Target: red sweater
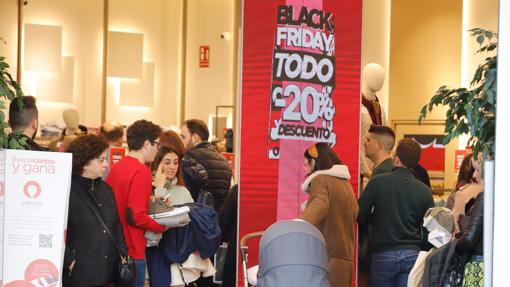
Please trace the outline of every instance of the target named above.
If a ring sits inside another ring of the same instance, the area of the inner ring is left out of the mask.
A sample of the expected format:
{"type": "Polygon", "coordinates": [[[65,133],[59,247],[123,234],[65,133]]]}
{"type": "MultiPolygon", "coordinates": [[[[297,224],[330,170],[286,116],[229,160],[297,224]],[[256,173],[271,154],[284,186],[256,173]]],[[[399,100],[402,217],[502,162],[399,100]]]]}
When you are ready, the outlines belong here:
{"type": "Polygon", "coordinates": [[[165,232],[165,227],[157,223],[147,215],[148,206],[152,189],[152,179],[150,170],[135,158],[127,156],[114,165],[111,169],[106,179],[106,181],[113,189],[120,219],[128,248],[128,254],[134,259],[144,259],[146,242],[144,235],[145,230],[150,230],[159,233],[165,232]],[[135,226],[128,224],[126,213],[126,209],[131,209],[133,216],[135,226]]]}

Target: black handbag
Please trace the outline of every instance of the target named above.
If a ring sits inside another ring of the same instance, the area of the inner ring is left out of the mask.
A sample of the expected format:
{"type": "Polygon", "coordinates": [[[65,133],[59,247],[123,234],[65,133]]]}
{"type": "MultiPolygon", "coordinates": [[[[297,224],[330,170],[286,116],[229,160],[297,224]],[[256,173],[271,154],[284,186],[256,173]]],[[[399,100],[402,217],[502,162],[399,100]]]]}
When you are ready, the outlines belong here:
{"type": "Polygon", "coordinates": [[[115,286],[118,287],[132,287],[134,284],[136,276],[136,271],[135,264],[131,257],[129,256],[121,255],[121,259],[119,262],[117,273],[115,280],[115,286]]]}
{"type": "Polygon", "coordinates": [[[83,198],[80,192],[77,192],[79,195],[97,218],[112,241],[119,254],[120,258],[118,268],[116,273],[114,285],[117,287],[130,287],[134,286],[135,281],[136,277],[136,272],[135,263],[129,255],[123,253],[118,244],[114,238],[111,232],[99,214],[91,205],[85,198],[83,198]]]}

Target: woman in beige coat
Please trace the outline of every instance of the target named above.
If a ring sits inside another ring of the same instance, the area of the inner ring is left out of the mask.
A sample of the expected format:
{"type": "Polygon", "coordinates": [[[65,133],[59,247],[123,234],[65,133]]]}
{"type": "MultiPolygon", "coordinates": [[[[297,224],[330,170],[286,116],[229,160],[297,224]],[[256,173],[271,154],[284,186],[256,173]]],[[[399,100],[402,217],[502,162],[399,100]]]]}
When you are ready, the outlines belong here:
{"type": "Polygon", "coordinates": [[[352,286],[354,263],[355,225],[358,212],[358,205],[349,181],[350,175],[346,165],[342,165],[338,157],[327,143],[318,143],[309,147],[304,154],[304,163],[308,177],[302,185],[302,190],[308,193],[309,197],[304,211],[300,218],[316,226],[321,232],[325,239],[329,257],[329,278],[331,287],[352,286]]]}

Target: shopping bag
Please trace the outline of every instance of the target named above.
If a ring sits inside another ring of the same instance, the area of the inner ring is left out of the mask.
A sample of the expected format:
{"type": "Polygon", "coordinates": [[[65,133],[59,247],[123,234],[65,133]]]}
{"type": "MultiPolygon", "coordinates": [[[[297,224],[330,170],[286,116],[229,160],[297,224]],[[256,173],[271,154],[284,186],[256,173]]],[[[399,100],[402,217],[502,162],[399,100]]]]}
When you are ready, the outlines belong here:
{"type": "Polygon", "coordinates": [[[219,247],[217,251],[214,256],[214,266],[216,270],[216,272],[213,278],[213,282],[217,284],[222,284],[223,282],[223,274],[226,256],[227,254],[228,244],[224,241],[219,247]]]}

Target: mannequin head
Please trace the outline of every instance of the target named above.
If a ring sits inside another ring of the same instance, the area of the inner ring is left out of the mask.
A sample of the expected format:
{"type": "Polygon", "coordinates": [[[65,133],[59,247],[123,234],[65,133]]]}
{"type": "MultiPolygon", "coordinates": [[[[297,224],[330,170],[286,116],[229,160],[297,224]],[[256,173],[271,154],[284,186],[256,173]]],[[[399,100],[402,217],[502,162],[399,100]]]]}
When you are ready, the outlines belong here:
{"type": "Polygon", "coordinates": [[[370,99],[373,99],[375,93],[381,89],[384,83],[385,76],[385,72],[383,68],[379,64],[373,63],[369,63],[364,67],[363,72],[363,94],[370,99]]]}
{"type": "Polygon", "coordinates": [[[72,135],[81,133],[80,129],[79,128],[79,111],[73,108],[68,108],[63,111],[63,119],[66,126],[65,135],[72,135]]]}

